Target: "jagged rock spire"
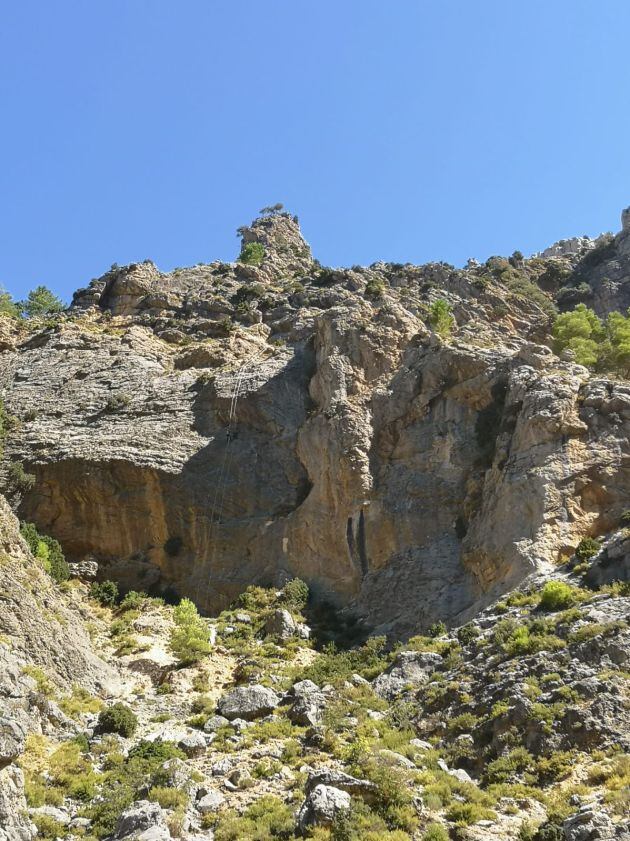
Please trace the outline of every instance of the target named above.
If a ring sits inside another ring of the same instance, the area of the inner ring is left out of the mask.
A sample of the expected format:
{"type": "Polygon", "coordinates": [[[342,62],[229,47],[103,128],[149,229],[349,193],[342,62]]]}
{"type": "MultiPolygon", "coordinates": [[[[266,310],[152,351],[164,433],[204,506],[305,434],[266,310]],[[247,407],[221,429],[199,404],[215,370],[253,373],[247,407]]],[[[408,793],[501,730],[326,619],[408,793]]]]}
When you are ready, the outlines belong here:
{"type": "Polygon", "coordinates": [[[311,269],[313,261],[310,247],[302,235],[297,217],[285,212],[275,212],[270,214],[262,215],[254,220],[251,225],[242,227],[238,231],[244,247],[251,243],[259,243],[264,247],[265,253],[259,268],[263,274],[269,276],[305,274],[311,269]]]}

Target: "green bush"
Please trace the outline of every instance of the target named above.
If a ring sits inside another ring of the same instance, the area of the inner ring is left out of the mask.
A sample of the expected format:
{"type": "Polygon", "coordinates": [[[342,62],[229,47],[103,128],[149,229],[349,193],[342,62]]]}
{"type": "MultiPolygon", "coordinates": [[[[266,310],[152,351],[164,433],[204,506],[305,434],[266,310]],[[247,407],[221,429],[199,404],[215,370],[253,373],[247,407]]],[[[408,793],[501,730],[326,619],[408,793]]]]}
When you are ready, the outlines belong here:
{"type": "Polygon", "coordinates": [[[383,293],[385,289],[385,283],[381,279],[375,278],[371,278],[367,283],[365,288],[365,292],[366,296],[371,297],[378,298],[382,297],[383,293]]]}
{"type": "Polygon", "coordinates": [[[0,287],[0,315],[1,315],[11,318],[18,318],[21,314],[19,305],[15,302],[14,302],[10,293],[0,287]]]}
{"type": "Polygon", "coordinates": [[[102,710],[99,715],[98,722],[98,728],[101,733],[116,733],[126,738],[131,737],[137,728],[138,721],[133,711],[128,706],[121,702],[117,702],[112,706],[102,710]]]}
{"type": "Polygon", "coordinates": [[[449,303],[443,299],[438,299],[430,306],[429,313],[429,322],[437,334],[446,339],[450,335],[455,324],[455,320],[452,314],[452,309],[449,303]]]}
{"type": "Polygon", "coordinates": [[[120,611],[123,612],[129,610],[136,610],[142,607],[147,597],[146,593],[130,590],[124,597],[120,605],[120,611]]]}
{"type": "MultiPolygon", "coordinates": [[[[275,838],[290,838],[296,825],[292,810],[277,797],[270,795],[263,795],[248,807],[240,817],[235,811],[230,810],[220,814],[214,830],[215,841],[268,841],[275,838]]],[[[216,816],[208,816],[209,821],[203,823],[209,825],[216,820],[216,816]]]]}
{"type": "Polygon", "coordinates": [[[449,841],[449,834],[446,828],[442,824],[432,823],[427,828],[422,836],[422,841],[449,841]]]}
{"type": "Polygon", "coordinates": [[[478,638],[480,634],[479,629],[471,623],[461,627],[457,631],[457,637],[459,642],[463,645],[468,645],[478,638]]]}
{"type": "Polygon", "coordinates": [[[496,820],[497,816],[493,810],[476,803],[455,803],[451,805],[446,813],[446,819],[460,826],[465,826],[473,824],[483,820],[496,820]]]}
{"type": "Polygon", "coordinates": [[[318,658],[300,674],[300,679],[309,679],[320,685],[327,683],[337,685],[349,679],[353,673],[357,673],[369,680],[382,672],[390,662],[385,652],[387,639],[383,636],[371,638],[361,647],[343,651],[339,651],[333,642],[326,645],[318,658]]]}
{"type": "Polygon", "coordinates": [[[173,615],[175,626],[171,632],[170,641],[170,647],[172,652],[182,664],[189,664],[196,663],[211,651],[209,628],[199,614],[195,605],[191,600],[184,598],[174,610],[173,615]]]}
{"type": "Polygon", "coordinates": [[[282,592],[282,600],[289,608],[299,612],[303,610],[307,604],[309,596],[309,588],[307,584],[299,578],[294,578],[285,585],[282,592]]]}
{"type": "Polygon", "coordinates": [[[261,243],[255,242],[251,242],[244,245],[239,256],[238,261],[245,264],[250,265],[259,266],[262,262],[265,256],[265,248],[261,243]]]}
{"type": "Polygon", "coordinates": [[[576,588],[562,581],[548,581],[544,586],[540,596],[539,605],[540,608],[547,611],[557,611],[566,609],[575,604],[578,600],[576,588]]]}
{"type": "Polygon", "coordinates": [[[47,535],[40,534],[34,524],[25,522],[20,524],[20,531],[27,543],[32,554],[41,561],[44,568],[56,582],[61,583],[69,578],[69,568],[66,562],[61,545],[57,540],[47,535]]]}
{"type": "Polygon", "coordinates": [[[63,301],[52,293],[47,287],[40,285],[29,292],[26,300],[17,303],[17,305],[24,314],[28,317],[32,317],[43,316],[62,312],[65,308],[63,301]]]}
{"type": "Polygon", "coordinates": [[[581,303],[573,311],[560,314],[553,325],[554,349],[558,353],[567,348],[575,353],[577,362],[586,366],[619,371],[627,376],[630,371],[630,316],[615,312],[610,312],[604,324],[593,311],[581,303]]]}
{"type": "Polygon", "coordinates": [[[584,561],[588,560],[598,553],[601,547],[598,541],[590,537],[585,537],[578,544],[575,554],[580,561],[584,561]]]}
{"type": "Polygon", "coordinates": [[[102,605],[110,607],[114,605],[118,598],[119,592],[117,584],[109,579],[102,582],[95,582],[90,585],[89,596],[102,605]]]}
{"type": "Polygon", "coordinates": [[[7,469],[9,481],[13,488],[21,491],[26,492],[32,489],[36,482],[36,478],[35,474],[29,473],[25,470],[23,464],[18,461],[11,461],[7,469]]]}
{"type": "Polygon", "coordinates": [[[433,638],[437,638],[445,635],[447,631],[447,627],[443,621],[438,621],[430,626],[428,629],[428,635],[433,638]]]}

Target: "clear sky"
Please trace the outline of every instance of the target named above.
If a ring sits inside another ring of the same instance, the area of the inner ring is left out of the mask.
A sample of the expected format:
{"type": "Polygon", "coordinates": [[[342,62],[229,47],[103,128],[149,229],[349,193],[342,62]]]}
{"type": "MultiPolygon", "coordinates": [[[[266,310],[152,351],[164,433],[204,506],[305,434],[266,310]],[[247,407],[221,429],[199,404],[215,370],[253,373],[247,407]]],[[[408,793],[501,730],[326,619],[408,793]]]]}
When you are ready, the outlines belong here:
{"type": "Polygon", "coordinates": [[[560,237],[619,229],[619,210],[630,203],[630,2],[623,0],[174,0],[0,0],[0,282],[16,296],[43,282],[65,298],[111,265],[151,258],[163,269],[215,259],[234,259],[239,248],[234,229],[252,219],[261,206],[279,201],[298,216],[316,257],[328,265],[368,264],[378,259],[420,262],[443,259],[460,266],[467,258],[539,250],[560,237]]]}

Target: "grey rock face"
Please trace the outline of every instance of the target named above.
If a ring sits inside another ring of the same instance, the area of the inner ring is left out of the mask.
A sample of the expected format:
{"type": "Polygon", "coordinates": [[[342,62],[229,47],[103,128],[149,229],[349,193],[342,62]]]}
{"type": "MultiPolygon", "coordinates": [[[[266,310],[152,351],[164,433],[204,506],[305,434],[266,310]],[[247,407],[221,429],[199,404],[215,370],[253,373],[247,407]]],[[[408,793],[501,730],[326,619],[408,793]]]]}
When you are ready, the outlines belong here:
{"type": "Polygon", "coordinates": [[[24,793],[24,778],[21,769],[14,765],[0,769],[0,841],[31,841],[37,834],[36,828],[28,816],[28,811],[24,793]]]}
{"type": "Polygon", "coordinates": [[[27,733],[25,726],[14,719],[4,717],[0,717],[0,768],[14,761],[23,751],[27,733]]]}
{"type": "MultiPolygon", "coordinates": [[[[598,522],[619,516],[626,504],[624,465],[629,454],[630,398],[626,384],[593,378],[586,369],[549,352],[549,319],[534,301],[513,294],[489,275],[488,265],[457,270],[438,264],[322,270],[313,261],[295,221],[285,213],[261,219],[241,231],[245,244],[261,243],[265,255],[260,265],[212,263],[164,274],[149,262],[112,270],[76,295],[70,316],[26,336],[15,329],[1,339],[0,387],[6,407],[23,421],[4,444],[8,460],[23,462],[37,477],[36,487],[21,498],[20,513],[60,539],[71,562],[97,559],[101,578],[116,578],[125,589],[174,590],[210,610],[222,609],[251,582],[269,583],[296,574],[312,584],[317,597],[353,606],[378,631],[411,636],[440,618],[458,623],[570,549],[598,522]],[[425,309],[440,297],[451,303],[458,330],[445,342],[428,323],[425,309]]],[[[626,229],[622,234],[527,263],[528,278],[566,268],[578,286],[587,284],[598,313],[630,306],[630,256],[626,229]]]]}
{"type": "Polygon", "coordinates": [[[137,801],[121,814],[116,826],[115,838],[127,841],[165,841],[171,837],[161,808],[158,804],[147,801],[137,801]]]}
{"type": "Polygon", "coordinates": [[[206,751],[207,745],[206,739],[203,734],[198,731],[191,731],[178,742],[178,746],[187,756],[192,757],[203,755],[206,751]]]}
{"type": "Polygon", "coordinates": [[[595,841],[595,839],[615,839],[615,830],[610,818],[605,812],[596,810],[586,804],[579,812],[565,820],[563,824],[563,830],[566,841],[595,841]]]}
{"type": "Polygon", "coordinates": [[[272,690],[266,687],[258,685],[238,687],[225,695],[219,700],[218,707],[219,714],[230,720],[241,718],[248,721],[264,716],[272,712],[280,702],[280,697],[272,690]]]}
{"type": "Polygon", "coordinates": [[[209,733],[213,733],[225,726],[229,725],[229,721],[226,717],[219,715],[213,715],[206,721],[203,728],[205,732],[209,733]]]}
{"type": "Polygon", "coordinates": [[[196,808],[202,815],[215,812],[222,808],[225,804],[225,796],[217,790],[213,789],[204,794],[196,803],[196,808]]]}
{"type": "Polygon", "coordinates": [[[311,680],[304,680],[294,684],[290,692],[293,701],[288,714],[291,721],[299,725],[316,727],[322,723],[324,710],[326,705],[326,695],[311,680]]]}
{"type": "Polygon", "coordinates": [[[281,640],[288,640],[297,634],[298,626],[288,610],[284,609],[277,609],[272,614],[267,621],[265,627],[265,634],[279,638],[281,640]]]}
{"type": "Polygon", "coordinates": [[[406,651],[400,653],[388,669],[376,678],[373,684],[374,691],[382,697],[391,700],[399,694],[407,687],[417,687],[427,682],[430,675],[442,662],[442,658],[437,654],[430,652],[414,652],[406,651]]]}
{"type": "Polygon", "coordinates": [[[331,826],[339,812],[349,810],[351,805],[351,799],[349,794],[335,787],[317,784],[308,795],[301,807],[298,814],[298,827],[303,830],[312,825],[323,826],[331,826]]]}

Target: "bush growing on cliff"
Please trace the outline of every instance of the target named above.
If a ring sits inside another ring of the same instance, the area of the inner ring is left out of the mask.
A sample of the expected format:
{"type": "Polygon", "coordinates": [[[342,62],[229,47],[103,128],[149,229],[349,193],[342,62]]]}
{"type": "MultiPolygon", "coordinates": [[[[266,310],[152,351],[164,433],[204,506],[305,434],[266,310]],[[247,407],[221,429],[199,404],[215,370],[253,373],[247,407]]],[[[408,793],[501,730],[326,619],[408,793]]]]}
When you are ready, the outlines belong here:
{"type": "Polygon", "coordinates": [[[26,299],[17,304],[20,310],[28,317],[35,317],[59,313],[66,309],[63,301],[52,293],[46,286],[40,285],[30,291],[26,299]]]}
{"type": "Polygon", "coordinates": [[[121,702],[118,702],[100,712],[98,720],[98,728],[101,733],[116,733],[126,738],[131,737],[136,730],[138,722],[134,713],[131,708],[121,702]]]}
{"type": "Polygon", "coordinates": [[[556,318],[552,331],[555,352],[560,353],[566,349],[573,351],[577,362],[588,367],[595,367],[605,370],[618,371],[627,377],[630,372],[630,315],[612,311],[604,322],[590,309],[581,302],[574,310],[562,314],[556,318]]]}
{"type": "Polygon", "coordinates": [[[438,299],[431,305],[429,313],[429,321],[437,334],[446,339],[451,334],[455,321],[450,304],[445,299],[438,299]]]}
{"type": "Polygon", "coordinates": [[[44,568],[58,584],[69,578],[69,569],[65,559],[61,545],[57,540],[47,535],[40,534],[34,524],[25,522],[20,525],[21,533],[27,543],[32,554],[41,561],[44,568]]]}
{"type": "Polygon", "coordinates": [[[265,254],[265,248],[261,243],[255,242],[251,242],[244,245],[239,256],[238,261],[248,265],[259,266],[263,261],[265,254]]]}
{"type": "Polygon", "coordinates": [[[191,600],[184,598],[174,610],[173,615],[175,626],[171,632],[170,647],[172,652],[182,664],[191,664],[197,662],[210,652],[211,648],[209,640],[209,628],[199,614],[195,605],[191,600]]]}
{"type": "Polygon", "coordinates": [[[104,580],[106,581],[93,583],[90,587],[89,594],[91,598],[98,602],[103,606],[112,607],[116,602],[119,596],[119,592],[117,584],[110,580],[104,580]]]}
{"type": "Polygon", "coordinates": [[[0,287],[0,314],[10,318],[18,318],[20,315],[20,309],[17,303],[13,301],[11,294],[0,287]]]}
{"type": "Polygon", "coordinates": [[[287,606],[291,610],[298,612],[302,611],[306,607],[309,596],[309,589],[307,584],[299,578],[294,578],[285,585],[282,592],[282,600],[287,606]]]}
{"type": "Polygon", "coordinates": [[[589,537],[584,537],[579,543],[576,549],[576,553],[575,553],[579,560],[583,561],[588,560],[594,556],[601,549],[599,542],[593,538],[589,537]]]}
{"type": "Polygon", "coordinates": [[[553,611],[564,610],[570,607],[578,601],[578,591],[570,585],[561,581],[548,581],[542,590],[539,605],[542,610],[553,611]]]}

